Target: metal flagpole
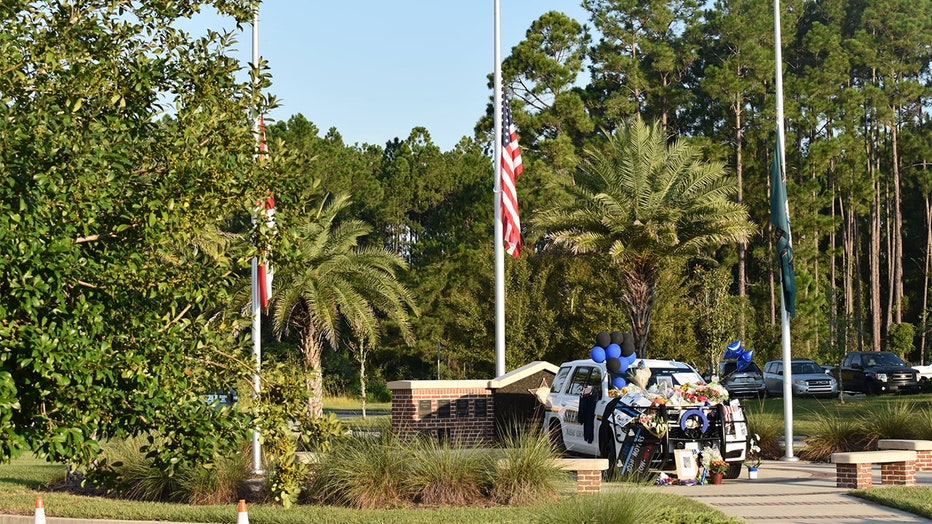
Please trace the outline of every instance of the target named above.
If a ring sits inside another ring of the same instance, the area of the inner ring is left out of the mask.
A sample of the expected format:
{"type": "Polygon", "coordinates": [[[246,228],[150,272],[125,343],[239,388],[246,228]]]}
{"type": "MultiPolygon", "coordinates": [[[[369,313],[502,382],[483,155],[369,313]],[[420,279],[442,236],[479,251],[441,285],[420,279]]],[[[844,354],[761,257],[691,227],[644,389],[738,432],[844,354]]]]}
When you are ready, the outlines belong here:
{"type": "MultiPolygon", "coordinates": [[[[786,305],[784,289],[785,283],[781,275],[781,287],[780,291],[781,305],[781,332],[783,367],[784,372],[783,379],[785,455],[780,460],[794,461],[798,460],[794,455],[793,440],[792,362],[789,318],[786,305]]],[[[780,170],[785,170],[784,122],[783,103],[781,19],[779,0],[774,0],[775,67],[776,112],[777,152],[780,170]]],[[[785,175],[780,177],[785,180],[785,175]]]]}
{"type": "Polygon", "coordinates": [[[501,197],[502,192],[501,183],[502,133],[502,82],[500,28],[500,0],[494,0],[494,62],[493,110],[494,128],[493,135],[494,151],[493,155],[494,175],[494,232],[495,292],[495,336],[496,376],[501,376],[505,374],[505,303],[503,225],[502,220],[501,197]]]}
{"type": "MultiPolygon", "coordinates": [[[[254,402],[258,400],[260,389],[261,351],[261,319],[260,314],[261,306],[260,292],[258,282],[259,272],[258,267],[259,261],[257,256],[252,259],[252,330],[253,352],[255,359],[255,373],[253,379],[253,391],[252,395],[254,402]]],[[[257,426],[253,431],[252,440],[252,454],[253,474],[264,474],[261,461],[260,433],[257,426]]],[[[259,17],[258,4],[254,12],[254,18],[252,28],[252,60],[254,67],[258,67],[259,59],[259,51],[258,47],[259,35],[258,27],[259,17]]],[[[253,131],[258,144],[260,138],[259,119],[257,114],[253,124],[253,131]]],[[[253,217],[254,223],[257,217],[253,217]]]]}

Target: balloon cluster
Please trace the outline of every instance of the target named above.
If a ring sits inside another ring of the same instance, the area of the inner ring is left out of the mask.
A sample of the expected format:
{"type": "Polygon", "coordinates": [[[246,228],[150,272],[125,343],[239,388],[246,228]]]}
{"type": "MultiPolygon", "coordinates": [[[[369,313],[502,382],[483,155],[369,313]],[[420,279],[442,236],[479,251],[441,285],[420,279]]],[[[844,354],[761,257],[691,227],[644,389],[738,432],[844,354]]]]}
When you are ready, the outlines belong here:
{"type": "Polygon", "coordinates": [[[736,371],[742,371],[751,363],[753,355],[753,350],[748,350],[743,346],[742,341],[738,340],[729,344],[724,355],[723,360],[727,361],[733,359],[736,363],[736,371]]]}
{"type": "Polygon", "coordinates": [[[634,346],[632,333],[623,333],[616,331],[609,333],[604,331],[597,334],[595,341],[595,345],[590,352],[591,359],[598,363],[606,363],[607,370],[613,375],[612,386],[616,389],[621,389],[628,383],[621,374],[625,373],[637,358],[634,346]]]}

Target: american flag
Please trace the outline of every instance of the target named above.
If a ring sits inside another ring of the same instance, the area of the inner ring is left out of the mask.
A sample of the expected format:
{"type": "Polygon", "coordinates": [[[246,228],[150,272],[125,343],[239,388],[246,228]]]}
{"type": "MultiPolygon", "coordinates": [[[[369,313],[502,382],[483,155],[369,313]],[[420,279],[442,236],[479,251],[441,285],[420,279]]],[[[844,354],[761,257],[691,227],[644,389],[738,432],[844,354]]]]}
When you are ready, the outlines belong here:
{"type": "Polygon", "coordinates": [[[505,251],[517,258],[520,254],[521,240],[520,224],[516,188],[516,178],[523,172],[523,167],[516,129],[508,103],[503,89],[502,98],[502,117],[501,196],[502,218],[504,229],[504,235],[505,251]]]}
{"type": "MultiPolygon", "coordinates": [[[[268,305],[271,296],[272,288],[272,283],[274,272],[269,260],[268,246],[260,252],[260,258],[258,266],[258,288],[261,308],[265,309],[268,305]]],[[[257,201],[260,217],[264,217],[268,228],[274,231],[275,225],[275,204],[273,195],[270,193],[264,200],[257,201]]]]}
{"type": "Polygon", "coordinates": [[[255,133],[258,144],[258,152],[257,157],[260,161],[264,159],[268,152],[268,148],[266,140],[266,128],[263,115],[260,114],[256,119],[255,126],[255,133]]]}

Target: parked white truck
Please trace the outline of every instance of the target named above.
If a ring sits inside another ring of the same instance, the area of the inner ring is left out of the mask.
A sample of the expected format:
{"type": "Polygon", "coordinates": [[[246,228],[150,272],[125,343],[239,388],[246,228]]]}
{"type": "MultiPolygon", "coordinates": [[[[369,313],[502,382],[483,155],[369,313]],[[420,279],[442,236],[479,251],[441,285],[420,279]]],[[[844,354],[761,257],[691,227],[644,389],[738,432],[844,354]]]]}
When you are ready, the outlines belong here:
{"type": "Polygon", "coordinates": [[[570,454],[609,459],[609,469],[605,474],[610,478],[617,473],[644,475],[651,472],[675,469],[674,453],[678,450],[691,450],[698,453],[707,448],[717,449],[729,466],[725,478],[738,478],[746,454],[748,435],[747,423],[738,400],[728,400],[727,390],[717,384],[707,384],[692,366],[680,362],[664,360],[637,360],[631,368],[648,372],[641,374],[643,385],[629,384],[619,390],[611,386],[618,380],[606,367],[606,363],[585,359],[563,363],[556,374],[545,402],[544,427],[558,447],[570,454]]]}

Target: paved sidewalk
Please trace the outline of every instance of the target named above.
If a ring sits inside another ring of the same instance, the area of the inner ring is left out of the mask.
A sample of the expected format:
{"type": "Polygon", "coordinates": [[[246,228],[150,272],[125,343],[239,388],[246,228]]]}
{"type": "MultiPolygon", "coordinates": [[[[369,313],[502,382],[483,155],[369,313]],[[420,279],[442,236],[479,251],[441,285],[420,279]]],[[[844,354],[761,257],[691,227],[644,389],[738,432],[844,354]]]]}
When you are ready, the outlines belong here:
{"type": "MultiPolygon", "coordinates": [[[[916,515],[879,505],[847,495],[848,489],[835,487],[835,464],[780,461],[765,461],[759,471],[759,479],[748,480],[746,470],[742,472],[743,476],[737,479],[725,480],[722,485],[686,486],[656,486],[657,490],[689,497],[753,524],[870,524],[893,523],[928,523],[932,521],[916,515]]],[[[932,472],[921,472],[917,474],[917,485],[932,485],[932,472]]],[[[875,465],[873,482],[874,486],[880,486],[880,467],[875,465]]]]}

